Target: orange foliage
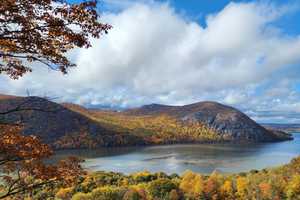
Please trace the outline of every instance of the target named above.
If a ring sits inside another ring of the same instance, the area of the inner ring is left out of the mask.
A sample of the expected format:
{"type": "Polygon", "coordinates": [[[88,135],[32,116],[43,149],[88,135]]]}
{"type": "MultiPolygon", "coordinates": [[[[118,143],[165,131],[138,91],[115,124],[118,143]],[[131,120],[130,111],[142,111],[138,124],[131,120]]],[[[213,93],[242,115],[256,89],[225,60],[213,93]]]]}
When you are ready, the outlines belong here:
{"type": "MultiPolygon", "coordinates": [[[[97,1],[93,0],[87,1],[77,4],[68,4],[64,1],[58,0],[2,0],[0,3],[0,74],[4,73],[15,79],[32,70],[28,64],[35,62],[45,65],[51,69],[58,70],[63,73],[67,73],[68,68],[75,66],[66,56],[67,52],[76,47],[82,47],[89,48],[91,45],[89,40],[90,36],[98,39],[104,31],[105,34],[112,26],[98,22],[97,1]]],[[[0,117],[0,179],[1,177],[0,199],[34,190],[46,184],[51,184],[59,182],[66,184],[73,183],[83,171],[77,158],[71,158],[61,161],[56,164],[45,164],[44,159],[49,158],[52,154],[52,150],[46,145],[41,143],[39,139],[33,136],[25,136],[20,134],[21,128],[19,125],[8,125],[1,121],[0,117]]],[[[14,108],[13,112],[19,111],[14,108]]],[[[6,113],[0,113],[2,115],[8,114],[6,113]]]]}
{"type": "Polygon", "coordinates": [[[52,155],[52,151],[49,146],[43,144],[34,136],[24,136],[19,133],[22,128],[18,126],[0,125],[0,136],[3,140],[0,140],[0,172],[2,181],[5,185],[4,192],[1,192],[0,199],[13,195],[33,190],[46,184],[53,184],[59,181],[65,184],[72,184],[78,177],[78,176],[84,173],[79,163],[81,161],[76,158],[70,158],[67,160],[63,160],[55,165],[45,164],[42,160],[52,155]]]}
{"type": "Polygon", "coordinates": [[[219,199],[218,196],[219,192],[218,191],[218,183],[216,177],[212,176],[210,176],[206,182],[204,186],[204,191],[206,198],[215,200],[219,199]]]}
{"type": "Polygon", "coordinates": [[[16,79],[25,73],[31,71],[31,68],[25,63],[36,62],[47,66],[52,69],[59,70],[64,73],[67,73],[67,68],[75,66],[66,58],[65,53],[76,47],[90,47],[89,36],[97,38],[104,32],[106,33],[112,26],[98,22],[97,1],[93,0],[88,1],[78,4],[66,4],[59,0],[2,0],[0,3],[0,46],[0,73],[6,73],[12,78],[16,79]]]}
{"type": "Polygon", "coordinates": [[[259,188],[261,192],[261,197],[264,199],[272,199],[272,188],[270,184],[266,183],[262,182],[264,183],[260,183],[259,185],[259,188]]]}

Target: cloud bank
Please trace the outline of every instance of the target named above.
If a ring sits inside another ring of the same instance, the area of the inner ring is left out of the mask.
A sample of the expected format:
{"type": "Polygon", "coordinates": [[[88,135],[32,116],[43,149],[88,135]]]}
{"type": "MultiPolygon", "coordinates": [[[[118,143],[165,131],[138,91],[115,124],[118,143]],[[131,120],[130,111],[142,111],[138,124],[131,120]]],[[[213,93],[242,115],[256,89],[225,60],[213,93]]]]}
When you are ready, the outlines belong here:
{"type": "Polygon", "coordinates": [[[295,114],[300,113],[299,78],[295,75],[300,73],[300,36],[286,34],[276,23],[282,17],[294,9],[290,7],[277,7],[271,4],[259,3],[230,3],[222,11],[206,16],[206,25],[201,25],[196,21],[190,20],[179,14],[167,3],[142,3],[126,4],[121,11],[106,13],[102,16],[102,20],[113,25],[113,29],[99,40],[92,40],[93,47],[89,49],[79,49],[71,53],[70,58],[79,66],[70,71],[69,75],[63,76],[56,72],[37,67],[34,72],[17,81],[12,81],[5,77],[0,77],[0,92],[14,94],[24,94],[27,88],[33,95],[43,95],[59,97],[59,101],[69,101],[90,106],[107,105],[122,107],[131,107],[149,103],[160,103],[178,105],[204,100],[213,100],[235,106],[245,111],[255,119],[262,121],[275,120],[285,122],[300,122],[295,114]],[[272,114],[260,115],[267,111],[272,114]]]}

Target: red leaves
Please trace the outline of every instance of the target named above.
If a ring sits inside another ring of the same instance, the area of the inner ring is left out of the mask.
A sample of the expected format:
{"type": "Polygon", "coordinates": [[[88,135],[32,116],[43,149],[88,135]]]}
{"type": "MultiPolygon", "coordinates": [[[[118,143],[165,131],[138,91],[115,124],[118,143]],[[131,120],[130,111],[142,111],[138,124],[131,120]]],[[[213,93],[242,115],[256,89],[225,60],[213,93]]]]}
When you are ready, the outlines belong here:
{"type": "Polygon", "coordinates": [[[52,155],[52,151],[48,145],[43,144],[34,136],[24,136],[19,134],[18,132],[20,131],[20,127],[0,126],[1,132],[2,130],[1,136],[2,140],[0,142],[0,152],[5,155],[10,157],[11,158],[15,158],[19,160],[34,159],[40,159],[48,157],[52,155]]]}

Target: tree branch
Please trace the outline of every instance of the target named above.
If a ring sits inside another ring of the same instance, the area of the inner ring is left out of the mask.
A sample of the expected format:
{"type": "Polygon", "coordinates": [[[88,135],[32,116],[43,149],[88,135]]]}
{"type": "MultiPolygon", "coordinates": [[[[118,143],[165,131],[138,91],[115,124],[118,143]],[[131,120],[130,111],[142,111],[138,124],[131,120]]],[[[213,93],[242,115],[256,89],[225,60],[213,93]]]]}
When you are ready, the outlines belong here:
{"type": "Polygon", "coordinates": [[[0,199],[4,199],[13,195],[14,195],[25,192],[25,191],[32,190],[39,187],[57,182],[57,180],[51,180],[49,181],[36,184],[34,184],[24,187],[15,188],[15,191],[6,191],[8,192],[1,196],[0,195],[0,199]]]}

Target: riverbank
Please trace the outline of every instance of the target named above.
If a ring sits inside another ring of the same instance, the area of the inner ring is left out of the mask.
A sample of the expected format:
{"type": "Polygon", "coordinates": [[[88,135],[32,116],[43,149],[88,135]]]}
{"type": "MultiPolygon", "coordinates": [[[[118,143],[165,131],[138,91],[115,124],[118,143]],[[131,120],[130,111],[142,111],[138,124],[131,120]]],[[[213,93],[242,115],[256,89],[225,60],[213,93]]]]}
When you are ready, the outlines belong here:
{"type": "Polygon", "coordinates": [[[211,200],[214,199],[222,200],[235,199],[263,199],[267,200],[282,199],[297,199],[300,194],[300,157],[292,160],[289,164],[279,167],[269,169],[257,170],[253,170],[247,173],[241,173],[229,175],[223,175],[215,171],[209,175],[198,174],[191,171],[187,171],[181,176],[176,174],[168,175],[164,173],[137,172],[129,175],[125,175],[121,173],[111,172],[96,172],[88,174],[86,177],[79,178],[78,183],[71,187],[57,186],[51,193],[45,188],[37,193],[35,197],[52,198],[61,199],[84,200],[104,199],[111,200],[147,200],[154,199],[158,200],[203,199],[211,200]]]}

